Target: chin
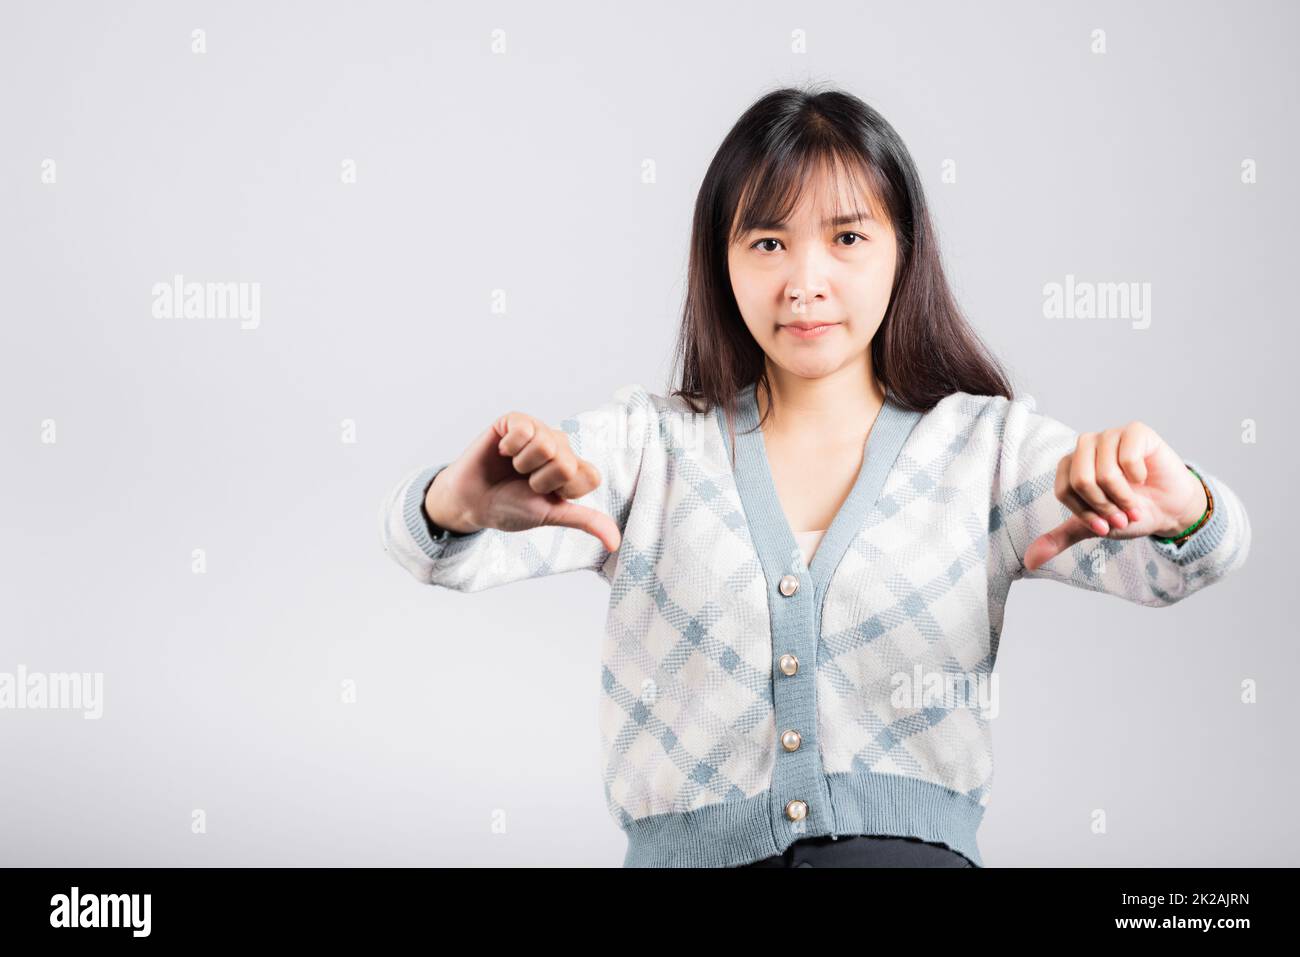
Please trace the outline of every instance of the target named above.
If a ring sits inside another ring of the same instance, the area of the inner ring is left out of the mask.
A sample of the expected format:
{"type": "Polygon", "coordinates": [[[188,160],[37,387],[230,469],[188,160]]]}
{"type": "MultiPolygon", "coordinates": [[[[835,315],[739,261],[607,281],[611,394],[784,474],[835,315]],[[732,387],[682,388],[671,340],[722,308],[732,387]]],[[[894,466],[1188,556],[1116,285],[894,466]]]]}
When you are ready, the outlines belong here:
{"type": "Polygon", "coordinates": [[[809,362],[806,358],[801,361],[785,363],[781,363],[782,367],[791,373],[807,379],[816,379],[829,375],[841,367],[841,363],[829,360],[814,362],[809,362]]]}

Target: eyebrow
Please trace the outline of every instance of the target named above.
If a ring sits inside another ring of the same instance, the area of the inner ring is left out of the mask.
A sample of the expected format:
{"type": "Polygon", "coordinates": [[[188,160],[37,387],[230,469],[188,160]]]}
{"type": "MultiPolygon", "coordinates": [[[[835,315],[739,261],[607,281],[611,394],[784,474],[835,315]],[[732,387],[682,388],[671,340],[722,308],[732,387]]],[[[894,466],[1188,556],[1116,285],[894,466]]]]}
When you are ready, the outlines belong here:
{"type": "MultiPolygon", "coordinates": [[[[876,223],[877,221],[868,214],[858,215],[847,214],[823,220],[823,228],[826,228],[857,223],[876,223]]],[[[783,230],[787,227],[784,222],[763,222],[753,226],[751,230],[783,230]]]]}

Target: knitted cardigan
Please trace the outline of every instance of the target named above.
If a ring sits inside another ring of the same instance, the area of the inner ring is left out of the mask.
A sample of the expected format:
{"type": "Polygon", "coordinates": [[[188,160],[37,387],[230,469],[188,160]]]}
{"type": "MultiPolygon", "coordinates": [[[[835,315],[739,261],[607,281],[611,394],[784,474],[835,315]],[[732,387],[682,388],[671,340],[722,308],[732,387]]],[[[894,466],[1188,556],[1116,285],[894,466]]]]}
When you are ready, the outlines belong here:
{"type": "Polygon", "coordinates": [[[419,582],[467,592],[585,568],[610,584],[598,710],[606,804],[629,840],[623,866],[735,866],[782,853],[797,838],[881,833],[943,843],[983,867],[976,834],[990,797],[993,764],[990,719],[973,697],[936,694],[935,687],[986,687],[995,662],[1009,585],[1020,578],[1050,579],[1157,608],[1182,600],[1241,566],[1249,552],[1250,528],[1242,503],[1223,481],[1189,460],[1214,494],[1213,517],[1181,546],[1146,538],[1084,540],[1030,572],[1021,561],[1029,543],[1073,514],[1053,495],[1057,461],[1076,447],[1077,432],[1035,410],[1035,399],[953,393],[924,414],[903,409],[888,396],[868,436],[861,472],[806,568],[778,499],[761,435],[753,384],[738,393],[733,437],[722,406],[706,413],[630,384],[601,406],[561,422],[574,453],[597,465],[604,481],[577,501],[612,516],[623,533],[620,548],[610,554],[595,537],[573,528],[546,526],[519,532],[484,529],[462,535],[434,528],[422,508],[425,492],[446,461],[403,477],[383,502],[380,519],[384,550],[419,582]],[[930,691],[905,690],[919,679],[930,691]]]}

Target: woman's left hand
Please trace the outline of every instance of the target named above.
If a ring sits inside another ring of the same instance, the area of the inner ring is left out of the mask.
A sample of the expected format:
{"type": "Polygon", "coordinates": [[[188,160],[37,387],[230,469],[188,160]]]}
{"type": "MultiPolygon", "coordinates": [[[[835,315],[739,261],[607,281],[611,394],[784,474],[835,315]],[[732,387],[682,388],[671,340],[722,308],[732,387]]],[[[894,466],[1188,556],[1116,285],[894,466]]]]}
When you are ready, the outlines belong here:
{"type": "Polygon", "coordinates": [[[1150,428],[1138,420],[1126,426],[1079,435],[1075,450],[1062,457],[1058,465],[1054,493],[1074,514],[1065,522],[1034,540],[1024,554],[1025,569],[1032,571],[1076,543],[1091,537],[1129,539],[1150,535],[1174,537],[1199,520],[1208,505],[1201,481],[1187,468],[1181,457],[1150,428]]]}

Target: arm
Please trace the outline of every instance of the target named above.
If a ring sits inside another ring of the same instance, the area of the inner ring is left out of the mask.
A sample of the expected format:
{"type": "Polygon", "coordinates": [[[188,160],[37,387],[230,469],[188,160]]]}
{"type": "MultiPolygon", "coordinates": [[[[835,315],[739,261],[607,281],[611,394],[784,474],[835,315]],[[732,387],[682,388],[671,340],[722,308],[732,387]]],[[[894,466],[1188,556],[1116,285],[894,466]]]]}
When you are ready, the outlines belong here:
{"type": "MultiPolygon", "coordinates": [[[[436,527],[424,509],[425,496],[436,475],[451,463],[441,462],[410,473],[389,492],[380,509],[381,541],[386,552],[418,581],[464,592],[474,592],[519,580],[585,569],[602,574],[612,555],[596,537],[578,529],[562,526],[540,526],[512,533],[488,527],[463,535],[436,527]]],[[[623,533],[640,473],[643,455],[655,417],[648,392],[637,384],[618,389],[613,398],[597,408],[574,415],[559,424],[575,454],[598,466],[603,481],[592,492],[572,501],[609,514],[623,533]]]]}
{"type": "Polygon", "coordinates": [[[1043,578],[1109,594],[1148,606],[1167,606],[1220,579],[1245,563],[1252,537],[1246,511],[1234,492],[1220,479],[1206,471],[1197,461],[1186,460],[1202,477],[1214,496],[1215,508],[1210,520],[1181,545],[1158,542],[1154,536],[1120,539],[1096,537],[1079,542],[1032,571],[1024,566],[1025,551],[1031,542],[1070,517],[1072,513],[1054,494],[1057,463],[1075,448],[1078,433],[1054,419],[1035,412],[1032,396],[1005,403],[1005,416],[990,521],[1003,565],[1012,579],[1043,578]]]}

